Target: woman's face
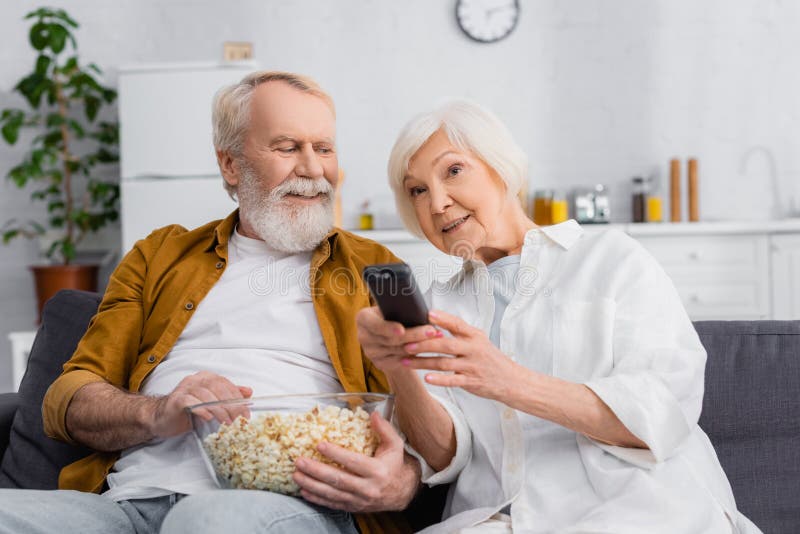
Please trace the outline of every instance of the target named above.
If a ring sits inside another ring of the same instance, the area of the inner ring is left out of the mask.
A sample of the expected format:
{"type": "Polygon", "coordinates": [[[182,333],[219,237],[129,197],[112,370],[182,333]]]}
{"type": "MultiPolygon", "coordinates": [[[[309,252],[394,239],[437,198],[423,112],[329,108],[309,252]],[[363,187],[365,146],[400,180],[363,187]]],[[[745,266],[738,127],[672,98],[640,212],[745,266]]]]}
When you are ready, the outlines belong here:
{"type": "Polygon", "coordinates": [[[469,258],[485,259],[485,249],[495,247],[499,241],[504,241],[502,234],[502,217],[507,204],[505,184],[493,169],[472,153],[460,149],[453,145],[443,131],[439,130],[429,138],[411,158],[404,183],[404,190],[412,202],[418,222],[428,240],[439,249],[448,254],[469,258]]]}

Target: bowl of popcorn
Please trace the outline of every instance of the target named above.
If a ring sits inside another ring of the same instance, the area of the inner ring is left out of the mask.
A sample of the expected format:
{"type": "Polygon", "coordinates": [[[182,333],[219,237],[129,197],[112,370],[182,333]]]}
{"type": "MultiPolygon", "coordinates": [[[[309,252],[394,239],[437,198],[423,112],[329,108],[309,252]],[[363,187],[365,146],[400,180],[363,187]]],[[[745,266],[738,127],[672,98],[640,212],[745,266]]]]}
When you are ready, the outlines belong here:
{"type": "Polygon", "coordinates": [[[391,418],[394,397],[388,394],[368,393],[340,393],[269,396],[204,403],[186,408],[190,415],[194,434],[203,452],[205,463],[221,488],[265,490],[290,495],[299,495],[299,488],[292,478],[297,458],[304,457],[335,465],[332,461],[317,451],[317,445],[324,440],[352,451],[372,456],[380,442],[370,426],[370,414],[377,411],[386,421],[391,418]]]}

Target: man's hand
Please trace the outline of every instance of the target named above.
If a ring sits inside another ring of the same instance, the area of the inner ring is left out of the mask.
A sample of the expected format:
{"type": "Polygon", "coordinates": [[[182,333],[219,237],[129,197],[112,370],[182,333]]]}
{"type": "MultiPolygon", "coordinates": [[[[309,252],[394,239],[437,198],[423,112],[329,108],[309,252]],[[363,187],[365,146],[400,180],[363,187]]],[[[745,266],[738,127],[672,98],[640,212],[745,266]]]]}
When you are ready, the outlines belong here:
{"type": "MultiPolygon", "coordinates": [[[[70,435],[75,441],[98,451],[117,451],[147,442],[156,437],[169,437],[183,433],[191,428],[190,420],[184,408],[199,403],[225,399],[248,398],[252,393],[251,388],[235,385],[223,377],[207,372],[201,372],[187,377],[168,395],[156,398],[125,391],[105,382],[92,382],[81,387],[72,398],[66,413],[66,426],[70,435]]],[[[230,421],[239,415],[249,416],[246,406],[226,409],[217,408],[197,412],[200,416],[210,420],[213,416],[223,422],[230,421]]]]}
{"type": "Polygon", "coordinates": [[[342,466],[343,469],[307,458],[298,458],[295,463],[297,468],[293,476],[294,481],[300,486],[302,495],[306,500],[329,508],[355,512],[395,511],[405,509],[414,497],[419,486],[420,468],[417,460],[405,454],[403,440],[390,423],[374,412],[371,416],[371,425],[381,442],[372,458],[326,442],[320,443],[317,448],[320,453],[342,466]]]}
{"type": "MultiPolygon", "coordinates": [[[[157,402],[149,417],[152,436],[164,438],[178,435],[191,429],[191,422],[185,410],[186,407],[206,402],[221,400],[248,398],[252,393],[252,389],[248,387],[235,385],[226,378],[207,371],[201,371],[183,379],[170,394],[160,398],[157,402]]],[[[216,407],[198,410],[196,413],[206,421],[215,418],[222,423],[230,423],[240,415],[249,419],[249,411],[246,406],[234,406],[230,407],[216,407]]]]}

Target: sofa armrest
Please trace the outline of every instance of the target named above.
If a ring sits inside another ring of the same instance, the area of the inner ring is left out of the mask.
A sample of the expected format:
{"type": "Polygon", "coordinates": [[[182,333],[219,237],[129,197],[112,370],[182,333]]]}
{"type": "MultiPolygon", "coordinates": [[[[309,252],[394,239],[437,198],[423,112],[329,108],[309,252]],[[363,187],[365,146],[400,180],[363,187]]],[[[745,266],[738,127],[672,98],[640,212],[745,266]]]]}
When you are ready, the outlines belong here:
{"type": "Polygon", "coordinates": [[[1,460],[8,445],[11,428],[15,414],[19,405],[19,397],[17,393],[4,393],[0,395],[0,458],[1,460]]]}

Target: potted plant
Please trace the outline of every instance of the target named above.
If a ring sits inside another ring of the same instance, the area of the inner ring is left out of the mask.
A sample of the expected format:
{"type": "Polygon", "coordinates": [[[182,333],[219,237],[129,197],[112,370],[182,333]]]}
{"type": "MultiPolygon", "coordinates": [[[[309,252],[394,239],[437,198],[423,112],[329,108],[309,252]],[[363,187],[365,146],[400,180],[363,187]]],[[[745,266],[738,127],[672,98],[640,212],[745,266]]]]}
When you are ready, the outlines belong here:
{"type": "Polygon", "coordinates": [[[7,143],[15,145],[23,129],[34,129],[34,134],[23,160],[8,172],[7,177],[20,188],[32,186],[31,200],[46,202],[47,214],[45,222],[9,220],[0,228],[4,244],[20,236],[31,238],[47,234],[55,236],[45,252],[50,264],[31,266],[36,281],[39,309],[52,294],[65,287],[97,290],[97,265],[74,264],[77,246],[88,233],[97,231],[118,218],[119,187],[117,182],[97,177],[97,166],[118,162],[118,123],[97,120],[101,108],[114,102],[117,96],[116,91],[99,83],[95,76],[103,73],[95,64],[82,65],[77,55],[77,44],[73,31],[79,25],[62,9],[40,8],[26,15],[25,20],[32,20],[28,38],[37,56],[32,71],[17,82],[13,91],[22,95],[30,106],[29,110],[5,108],[0,115],[0,132],[7,143]]]}

